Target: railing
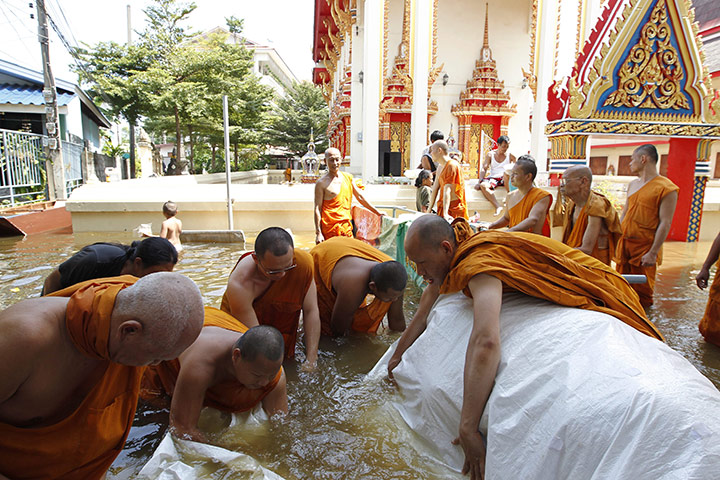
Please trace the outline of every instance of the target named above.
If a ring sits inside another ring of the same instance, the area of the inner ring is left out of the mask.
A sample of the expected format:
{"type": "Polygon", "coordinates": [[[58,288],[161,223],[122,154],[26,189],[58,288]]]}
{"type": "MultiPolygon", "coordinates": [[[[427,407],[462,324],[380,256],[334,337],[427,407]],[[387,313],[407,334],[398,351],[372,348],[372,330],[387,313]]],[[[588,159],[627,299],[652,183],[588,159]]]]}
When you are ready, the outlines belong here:
{"type": "Polygon", "coordinates": [[[392,216],[393,218],[397,217],[397,211],[399,211],[409,213],[418,213],[418,211],[414,210],[401,206],[378,205],[375,206],[376,209],[392,210],[392,216]]]}
{"type": "Polygon", "coordinates": [[[42,139],[41,135],[6,130],[0,129],[0,205],[14,206],[39,200],[44,197],[45,187],[45,170],[42,166],[45,159],[43,154],[42,139]]]}
{"type": "Polygon", "coordinates": [[[62,153],[65,179],[66,183],[66,193],[68,197],[72,191],[83,183],[82,170],[82,162],[83,146],[84,145],[62,141],[62,153]]]}

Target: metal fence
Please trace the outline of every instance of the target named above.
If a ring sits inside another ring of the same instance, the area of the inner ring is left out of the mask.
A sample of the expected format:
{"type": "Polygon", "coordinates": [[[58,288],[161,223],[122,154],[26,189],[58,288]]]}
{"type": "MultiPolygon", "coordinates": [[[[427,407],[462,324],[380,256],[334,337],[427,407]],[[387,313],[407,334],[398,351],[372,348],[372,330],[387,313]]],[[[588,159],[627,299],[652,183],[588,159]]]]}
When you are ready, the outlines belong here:
{"type": "Polygon", "coordinates": [[[84,145],[62,141],[62,153],[65,179],[66,183],[66,195],[69,196],[72,191],[83,183],[82,168],[82,162],[83,146],[84,145]]]}
{"type": "Polygon", "coordinates": [[[20,204],[32,202],[42,198],[45,193],[45,171],[43,166],[45,158],[43,152],[41,135],[24,133],[0,129],[0,206],[5,205],[14,206],[20,204]]]}

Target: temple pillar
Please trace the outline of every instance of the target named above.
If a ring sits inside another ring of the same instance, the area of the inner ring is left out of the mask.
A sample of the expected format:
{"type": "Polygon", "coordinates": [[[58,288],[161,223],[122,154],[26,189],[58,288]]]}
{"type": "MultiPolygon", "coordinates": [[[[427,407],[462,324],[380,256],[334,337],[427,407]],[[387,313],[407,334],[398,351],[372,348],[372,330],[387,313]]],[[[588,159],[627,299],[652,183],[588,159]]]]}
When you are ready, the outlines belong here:
{"type": "Polygon", "coordinates": [[[364,28],[357,24],[354,24],[349,35],[351,44],[350,52],[351,72],[351,100],[350,123],[350,170],[353,172],[362,172],[363,155],[362,148],[363,143],[359,140],[363,129],[363,113],[362,109],[363,93],[363,85],[359,80],[363,65],[362,61],[364,52],[363,45],[364,28]]]}
{"type": "MultiPolygon", "coordinates": [[[[701,140],[696,138],[683,138],[671,137],[669,142],[668,163],[667,175],[679,188],[677,204],[668,238],[669,240],[688,241],[690,226],[690,218],[696,191],[701,191],[704,198],[705,181],[696,190],[696,165],[701,140]]],[[[697,212],[697,223],[696,230],[699,231],[699,221],[702,205],[702,197],[697,212]]],[[[698,237],[696,232],[695,239],[698,237]]]]}
{"type": "Polygon", "coordinates": [[[420,156],[428,141],[427,135],[428,119],[428,72],[431,66],[433,19],[433,0],[414,0],[412,13],[413,39],[411,54],[412,64],[413,94],[411,121],[410,168],[420,161],[420,156]]]}
{"type": "Polygon", "coordinates": [[[365,0],[363,16],[364,33],[363,46],[363,88],[362,109],[363,113],[362,124],[362,177],[366,182],[370,179],[378,177],[379,137],[379,106],[381,99],[382,72],[383,58],[383,24],[384,2],[389,0],[365,0]]]}
{"type": "Polygon", "coordinates": [[[537,85],[535,102],[532,110],[531,155],[535,158],[539,171],[544,171],[548,166],[547,162],[548,140],[544,132],[548,107],[547,91],[553,80],[553,70],[555,55],[555,42],[557,31],[557,0],[542,0],[537,20],[539,40],[537,46],[536,53],[537,85]]]}
{"type": "Polygon", "coordinates": [[[588,149],[589,145],[587,141],[589,137],[586,135],[559,135],[550,137],[550,152],[548,162],[548,171],[550,174],[550,185],[555,186],[558,184],[560,175],[569,167],[580,165],[588,166],[588,149]]]}

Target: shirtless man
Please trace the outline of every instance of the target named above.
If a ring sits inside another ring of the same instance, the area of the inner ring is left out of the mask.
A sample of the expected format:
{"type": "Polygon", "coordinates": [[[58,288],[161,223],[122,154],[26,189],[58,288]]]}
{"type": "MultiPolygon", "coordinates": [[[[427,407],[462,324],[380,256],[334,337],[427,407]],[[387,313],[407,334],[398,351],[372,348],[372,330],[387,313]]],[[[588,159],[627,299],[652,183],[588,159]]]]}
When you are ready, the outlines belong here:
{"type": "Polygon", "coordinates": [[[316,239],[316,244],[328,238],[339,236],[353,237],[351,209],[353,194],[360,204],[378,216],[385,215],[372,206],[364,197],[353,181],[353,175],[339,171],[342,160],[340,150],[330,147],[325,152],[325,158],[328,168],[328,172],[318,180],[315,187],[314,208],[314,216],[316,239]]]}
{"type": "Polygon", "coordinates": [[[178,359],[150,367],[143,380],[143,396],[147,398],[149,389],[157,393],[161,390],[172,396],[170,411],[170,429],[175,436],[206,443],[206,437],[196,427],[204,405],[232,413],[251,410],[260,403],[269,416],[279,413],[287,413],[288,407],[285,375],[281,368],[284,356],[283,336],[273,327],[261,325],[248,329],[227,313],[211,307],[205,307],[205,324],[199,337],[178,359]]]}
{"type": "Polygon", "coordinates": [[[343,335],[349,330],[366,333],[376,333],[386,313],[388,317],[388,325],[391,330],[400,331],[405,330],[405,321],[403,311],[403,294],[407,280],[407,274],[403,265],[377,249],[357,239],[338,237],[326,241],[314,247],[309,253],[313,257],[322,332],[327,335],[343,335]],[[369,294],[375,297],[370,303],[366,303],[366,298],[369,294]]]}
{"type": "Polygon", "coordinates": [[[504,187],[508,188],[509,177],[505,169],[516,162],[516,157],[508,152],[510,141],[509,136],[503,135],[497,139],[498,148],[487,153],[483,163],[479,171],[479,182],[474,186],[475,190],[480,190],[484,197],[494,206],[495,210],[494,216],[499,215],[502,211],[502,207],[497,200],[493,192],[498,187],[504,187]]]}
{"type": "Polygon", "coordinates": [[[513,185],[518,188],[507,195],[507,210],[503,216],[491,224],[488,228],[493,229],[502,228],[508,226],[508,231],[529,232],[543,235],[549,237],[550,233],[548,214],[552,200],[552,195],[533,185],[537,172],[537,168],[534,159],[529,155],[523,155],[515,163],[510,175],[513,185]]]}
{"type": "Polygon", "coordinates": [[[29,299],[12,306],[0,313],[0,412],[0,478],[104,478],[105,473],[121,450],[133,421],[144,366],[178,357],[198,336],[202,328],[203,310],[201,293],[191,280],[177,273],[158,272],[139,279],[130,276],[88,281],[57,292],[53,296],[29,299]]]}
{"type": "Polygon", "coordinates": [[[240,258],[229,277],[227,289],[223,295],[221,309],[234,317],[249,328],[259,324],[274,326],[283,334],[286,358],[293,358],[300,317],[302,311],[305,334],[306,360],[302,368],[311,369],[316,365],[320,328],[315,282],[313,280],[313,262],[310,254],[303,250],[295,249],[292,238],[288,232],[278,227],[269,227],[259,234],[255,242],[255,251],[246,253],[240,258]]]}
{"type": "Polygon", "coordinates": [[[163,206],[163,213],[166,219],[166,220],[162,222],[161,231],[159,237],[168,239],[175,247],[179,253],[182,249],[180,238],[180,234],[182,233],[182,222],[176,217],[177,211],[177,206],[174,202],[168,201],[163,206]]]}

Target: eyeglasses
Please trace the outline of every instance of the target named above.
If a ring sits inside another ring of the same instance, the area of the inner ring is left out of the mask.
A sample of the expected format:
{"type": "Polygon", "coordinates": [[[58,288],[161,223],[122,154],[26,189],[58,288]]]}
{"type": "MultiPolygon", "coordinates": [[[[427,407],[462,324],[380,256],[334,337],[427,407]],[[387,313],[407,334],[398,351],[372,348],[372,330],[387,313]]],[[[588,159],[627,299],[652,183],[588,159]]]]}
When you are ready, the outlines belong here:
{"type": "Polygon", "coordinates": [[[270,270],[266,269],[262,264],[255,254],[253,252],[253,257],[257,263],[267,276],[274,275],[278,274],[285,273],[297,267],[296,263],[282,269],[270,270]]]}
{"type": "Polygon", "coordinates": [[[579,179],[581,177],[576,177],[578,178],[565,178],[561,179],[560,184],[561,187],[565,187],[567,183],[568,182],[579,179]]]}

